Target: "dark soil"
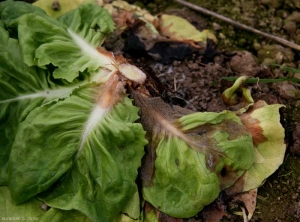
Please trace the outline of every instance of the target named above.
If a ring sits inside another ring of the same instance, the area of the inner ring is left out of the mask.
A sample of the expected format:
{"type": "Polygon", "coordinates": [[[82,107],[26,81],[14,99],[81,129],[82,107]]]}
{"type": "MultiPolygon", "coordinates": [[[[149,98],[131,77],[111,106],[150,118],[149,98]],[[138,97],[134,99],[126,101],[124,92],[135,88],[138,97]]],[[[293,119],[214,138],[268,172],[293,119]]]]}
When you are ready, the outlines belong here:
{"type": "MultiPolygon", "coordinates": [[[[287,72],[277,67],[267,65],[273,63],[280,65],[299,68],[300,64],[299,58],[300,53],[251,33],[239,29],[218,20],[208,17],[203,17],[199,13],[185,9],[170,1],[142,1],[134,3],[147,8],[155,14],[168,9],[170,13],[176,13],[186,18],[200,29],[204,27],[214,30],[219,42],[216,46],[209,45],[206,54],[195,52],[181,60],[173,60],[168,64],[163,64],[148,57],[139,58],[135,53],[125,52],[126,56],[131,58],[135,64],[145,70],[149,75],[159,79],[164,90],[159,93],[167,102],[185,107],[195,111],[221,111],[227,108],[223,103],[220,96],[224,89],[233,83],[226,81],[221,77],[246,75],[266,79],[273,79],[279,77],[289,77],[300,78],[300,73],[287,72]]],[[[255,100],[265,100],[268,104],[278,103],[285,104],[286,108],[282,111],[282,123],[285,129],[287,149],[284,161],[280,167],[258,190],[258,198],[256,210],[251,221],[300,221],[300,105],[300,96],[299,85],[291,82],[263,84],[259,83],[247,85],[252,91],[252,95],[255,100]]],[[[192,2],[266,32],[285,38],[300,44],[300,3],[296,0],[283,1],[277,0],[246,1],[242,0],[220,1],[207,1],[196,0],[192,2]]],[[[243,221],[242,217],[230,214],[222,221],[243,221]]]]}

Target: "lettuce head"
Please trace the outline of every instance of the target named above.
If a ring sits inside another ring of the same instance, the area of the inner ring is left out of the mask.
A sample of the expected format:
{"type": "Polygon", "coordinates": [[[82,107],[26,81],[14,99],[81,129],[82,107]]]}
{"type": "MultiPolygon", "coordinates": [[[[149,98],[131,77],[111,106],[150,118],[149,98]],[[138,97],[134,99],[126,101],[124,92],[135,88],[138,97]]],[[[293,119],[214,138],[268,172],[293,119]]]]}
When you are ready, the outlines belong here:
{"type": "MultiPolygon", "coordinates": [[[[46,222],[54,214],[65,211],[74,211],[93,221],[110,221],[120,213],[137,192],[137,187],[135,182],[146,142],[141,124],[135,123],[138,118],[138,108],[133,106],[125,91],[126,81],[142,82],[146,75],[136,67],[131,66],[122,58],[116,58],[110,53],[101,48],[104,38],[114,30],[114,24],[108,12],[95,4],[84,4],[57,19],[51,18],[42,10],[26,3],[9,1],[0,3],[0,58],[1,62],[0,73],[0,131],[1,137],[0,160],[0,184],[10,189],[3,188],[3,191],[11,195],[11,202],[15,204],[26,204],[37,198],[52,209],[45,214],[39,214],[46,222]]],[[[11,208],[8,202],[1,202],[1,209],[11,208]]],[[[7,209],[5,217],[12,216],[7,209]]],[[[34,207],[37,202],[30,202],[34,207]]]]}

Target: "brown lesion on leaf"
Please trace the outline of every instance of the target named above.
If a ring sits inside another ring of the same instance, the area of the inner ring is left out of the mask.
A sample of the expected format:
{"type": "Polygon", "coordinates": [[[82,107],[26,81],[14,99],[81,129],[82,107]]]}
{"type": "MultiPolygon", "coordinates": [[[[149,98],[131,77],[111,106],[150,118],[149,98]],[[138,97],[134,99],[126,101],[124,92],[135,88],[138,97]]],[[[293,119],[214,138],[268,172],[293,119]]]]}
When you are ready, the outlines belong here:
{"type": "Polygon", "coordinates": [[[175,119],[184,115],[191,113],[192,111],[187,110],[177,106],[172,106],[166,103],[159,97],[151,97],[149,91],[144,87],[140,87],[132,91],[131,95],[134,100],[135,105],[140,108],[140,114],[141,118],[140,120],[146,133],[146,138],[149,142],[147,146],[145,151],[146,153],[143,158],[143,162],[141,170],[141,178],[143,182],[143,187],[148,187],[153,185],[153,181],[155,170],[156,150],[160,141],[165,135],[167,137],[172,135],[170,134],[175,134],[180,137],[185,136],[172,124],[175,119]]]}
{"type": "MultiPolygon", "coordinates": [[[[121,64],[128,63],[127,59],[123,57],[123,55],[122,54],[115,56],[113,52],[108,51],[101,47],[98,47],[97,50],[99,53],[109,58],[110,58],[111,62],[116,66],[120,65],[121,64]]],[[[117,69],[118,71],[118,67],[114,67],[117,69]]]]}
{"type": "Polygon", "coordinates": [[[245,173],[244,171],[244,174],[239,177],[232,186],[231,186],[227,189],[225,191],[228,196],[233,196],[239,193],[243,192],[244,187],[245,183],[245,178],[244,180],[245,173]]]}
{"type": "Polygon", "coordinates": [[[232,169],[230,166],[226,165],[225,165],[220,172],[217,173],[220,183],[220,189],[223,190],[227,188],[236,182],[237,180],[240,176],[237,171],[232,169]]]}
{"type": "Polygon", "coordinates": [[[139,89],[134,90],[131,94],[134,100],[135,105],[141,109],[141,122],[145,130],[152,133],[158,134],[163,131],[167,134],[173,133],[177,134],[181,134],[178,129],[177,130],[174,124],[173,124],[176,119],[188,114],[192,113],[192,111],[185,109],[175,105],[171,105],[166,103],[159,97],[151,97],[147,89],[142,87],[139,89]]]}
{"type": "Polygon", "coordinates": [[[98,47],[97,50],[99,53],[104,55],[110,58],[112,59],[110,60],[114,60],[115,58],[115,57],[113,53],[108,51],[101,47],[98,47]]]}
{"type": "Polygon", "coordinates": [[[131,25],[135,22],[134,13],[132,12],[120,9],[118,9],[118,13],[115,13],[113,17],[113,19],[116,25],[117,30],[116,30],[118,34],[121,34],[127,27],[131,25]]]}
{"type": "Polygon", "coordinates": [[[224,131],[225,132],[229,132],[229,135],[228,140],[234,140],[238,138],[238,137],[245,136],[249,135],[249,133],[246,128],[246,127],[241,124],[239,124],[232,120],[224,120],[220,125],[220,129],[224,131]]]}
{"type": "MultiPolygon", "coordinates": [[[[143,166],[141,169],[141,176],[144,186],[148,187],[153,185],[153,180],[155,173],[156,150],[161,139],[172,139],[172,137],[177,137],[186,143],[190,148],[195,150],[204,154],[206,159],[206,167],[214,173],[221,158],[226,158],[226,154],[218,149],[218,142],[213,135],[219,131],[222,131],[228,134],[228,140],[234,140],[244,135],[249,135],[247,128],[240,123],[230,119],[227,119],[217,124],[213,124],[207,123],[189,130],[184,130],[178,121],[179,118],[185,115],[193,113],[192,111],[177,106],[173,106],[164,102],[160,97],[152,97],[146,88],[141,86],[134,90],[132,90],[131,95],[134,100],[135,105],[139,107],[140,109],[141,122],[147,134],[147,139],[149,143],[146,149],[146,154],[143,160],[143,166]]],[[[218,174],[221,189],[225,189],[236,181],[241,173],[226,164],[218,174]]],[[[174,147],[175,150],[178,147],[174,147]]]]}
{"type": "MultiPolygon", "coordinates": [[[[216,166],[219,161],[221,156],[226,156],[223,152],[219,151],[217,146],[217,142],[214,138],[214,134],[219,130],[230,131],[232,135],[230,139],[234,139],[246,131],[242,129],[242,125],[230,120],[220,124],[221,128],[216,128],[216,126],[212,124],[206,124],[189,131],[183,131],[176,121],[182,116],[193,113],[192,111],[176,106],[172,106],[166,103],[160,97],[150,97],[145,89],[141,88],[132,92],[132,96],[136,106],[140,107],[141,121],[145,131],[147,132],[147,139],[149,143],[146,149],[146,154],[143,161],[143,166],[141,170],[141,177],[145,186],[151,186],[153,182],[153,178],[155,173],[155,168],[156,150],[161,139],[172,139],[172,137],[177,137],[186,143],[191,148],[206,155],[206,160],[207,168],[214,172],[216,166]]],[[[227,173],[222,179],[226,185],[228,181],[236,180],[236,176],[234,172],[228,168],[227,173]]]]}
{"type": "Polygon", "coordinates": [[[223,217],[223,216],[227,215],[226,210],[226,204],[223,202],[227,201],[223,199],[226,199],[220,195],[214,202],[206,206],[205,207],[200,213],[201,218],[205,221],[215,221],[213,222],[220,221],[223,217]]]}
{"type": "Polygon", "coordinates": [[[213,137],[213,135],[216,131],[217,130],[213,125],[209,124],[205,124],[205,125],[200,126],[190,130],[184,131],[185,135],[188,137],[190,146],[198,152],[201,152],[206,154],[206,161],[207,167],[213,171],[214,171],[216,164],[219,162],[220,156],[224,156],[224,154],[218,151],[217,148],[217,142],[213,137]]]}
{"type": "Polygon", "coordinates": [[[251,134],[252,136],[253,142],[256,147],[261,143],[262,143],[268,140],[267,139],[264,135],[263,132],[263,130],[260,125],[260,121],[257,119],[251,117],[251,115],[253,112],[255,110],[264,106],[265,106],[265,102],[261,101],[259,101],[253,105],[248,111],[240,116],[239,117],[241,120],[243,124],[251,134]]]}
{"type": "Polygon", "coordinates": [[[258,145],[259,144],[264,142],[268,140],[267,139],[263,134],[263,130],[260,126],[260,121],[256,119],[252,118],[251,117],[251,116],[247,114],[242,116],[241,115],[241,119],[244,125],[248,130],[251,133],[254,145],[257,147],[258,145]]]}
{"type": "Polygon", "coordinates": [[[105,48],[99,47],[98,46],[97,50],[99,53],[105,56],[110,58],[111,60],[117,64],[127,63],[127,59],[123,57],[123,55],[122,54],[115,56],[114,53],[111,52],[104,49],[105,48]]]}
{"type": "MultiPolygon", "coordinates": [[[[207,123],[191,129],[184,131],[184,133],[188,133],[192,136],[197,137],[197,139],[199,139],[207,137],[207,135],[211,135],[209,137],[213,138],[213,134],[218,131],[222,131],[228,133],[229,137],[228,136],[228,140],[234,140],[244,135],[248,135],[249,133],[245,127],[241,124],[240,124],[235,121],[228,119],[216,124],[207,123]]],[[[183,126],[179,126],[180,129],[183,126]]],[[[211,144],[211,140],[210,143],[208,144],[211,144]]]]}
{"type": "Polygon", "coordinates": [[[125,90],[122,79],[116,74],[113,74],[104,85],[103,88],[99,94],[100,95],[97,99],[97,103],[100,107],[105,109],[113,106],[123,100],[123,99],[125,95],[125,90]]]}
{"type": "MultiPolygon", "coordinates": [[[[249,135],[249,133],[243,125],[229,119],[217,124],[211,124],[207,123],[203,125],[184,131],[189,137],[193,142],[192,147],[200,152],[206,147],[207,152],[205,152],[206,156],[206,163],[209,170],[215,171],[216,166],[220,160],[220,156],[226,158],[226,154],[219,150],[218,149],[218,142],[214,139],[214,134],[220,131],[224,132],[228,134],[228,141],[237,139],[238,137],[245,136],[249,135]]],[[[235,174],[234,171],[229,169],[228,166],[227,170],[228,176],[235,174]]],[[[238,175],[234,175],[234,179],[227,179],[235,181],[237,176],[238,175]]],[[[225,184],[225,177],[223,179],[225,184]]]]}
{"type": "Polygon", "coordinates": [[[214,153],[218,155],[225,155],[210,147],[215,147],[209,141],[201,143],[203,137],[198,142],[196,137],[192,134],[184,132],[180,129],[176,123],[176,120],[185,115],[193,113],[193,111],[188,110],[175,105],[170,105],[164,102],[160,97],[156,97],[152,98],[147,95],[139,93],[139,91],[134,91],[133,96],[135,103],[141,110],[141,122],[144,128],[152,137],[152,139],[161,140],[164,136],[168,139],[173,137],[177,137],[186,143],[190,147],[196,150],[196,151],[205,153],[208,151],[214,153]]]}
{"type": "Polygon", "coordinates": [[[143,157],[142,162],[143,163],[140,170],[141,174],[140,175],[143,182],[143,187],[145,187],[145,188],[153,186],[153,180],[155,172],[155,167],[156,153],[156,149],[157,145],[152,139],[147,132],[146,136],[146,140],[147,139],[149,143],[148,144],[146,147],[145,154],[143,157]]]}

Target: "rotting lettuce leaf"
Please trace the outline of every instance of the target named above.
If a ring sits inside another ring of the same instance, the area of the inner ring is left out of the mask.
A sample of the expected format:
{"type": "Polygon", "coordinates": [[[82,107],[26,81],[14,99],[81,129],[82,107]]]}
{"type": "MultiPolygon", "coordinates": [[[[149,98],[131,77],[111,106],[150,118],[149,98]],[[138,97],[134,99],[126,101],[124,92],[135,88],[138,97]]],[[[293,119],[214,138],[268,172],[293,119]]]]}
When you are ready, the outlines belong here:
{"type": "Polygon", "coordinates": [[[156,98],[148,98],[144,95],[139,93],[135,93],[134,98],[135,102],[141,109],[141,118],[143,126],[149,134],[149,143],[147,151],[147,155],[142,169],[143,189],[143,198],[161,211],[176,218],[186,218],[194,216],[206,205],[212,202],[218,195],[220,191],[233,184],[244,171],[250,168],[254,160],[254,149],[251,135],[242,124],[241,120],[233,113],[229,111],[224,111],[220,113],[210,113],[210,112],[186,114],[184,109],[174,106],[170,107],[160,99],[156,98]]]}
{"type": "Polygon", "coordinates": [[[263,182],[267,178],[276,171],[283,161],[286,149],[286,145],[284,142],[284,129],[280,122],[280,118],[279,109],[284,106],[280,104],[267,105],[264,101],[257,101],[247,114],[239,116],[243,123],[252,134],[254,143],[257,148],[255,151],[255,161],[252,167],[241,177],[244,181],[243,191],[248,191],[255,188],[259,187],[263,182]]]}
{"type": "Polygon", "coordinates": [[[252,166],[226,191],[228,195],[232,196],[236,194],[254,189],[260,186],[266,178],[276,171],[283,161],[286,149],[286,145],[284,142],[284,129],[280,122],[280,116],[279,109],[285,105],[275,104],[269,105],[265,102],[261,100],[254,103],[254,101],[249,90],[241,86],[248,77],[246,76],[240,76],[231,87],[224,91],[222,95],[223,100],[227,103],[233,102],[235,105],[238,101],[237,90],[242,90],[242,97],[240,104],[244,106],[235,112],[239,117],[244,125],[251,134],[253,139],[253,143],[255,148],[255,160],[252,166]]]}
{"type": "Polygon", "coordinates": [[[264,180],[274,173],[283,162],[286,149],[286,146],[284,142],[284,130],[280,122],[280,118],[279,109],[284,105],[277,104],[269,105],[262,101],[258,101],[246,112],[239,116],[245,126],[252,135],[255,148],[255,160],[251,168],[244,173],[236,182],[233,186],[228,189],[227,193],[231,195],[257,188],[262,184],[264,180]]]}
{"type": "Polygon", "coordinates": [[[55,68],[53,74],[54,78],[58,78],[65,79],[70,82],[79,76],[80,72],[87,70],[91,73],[98,71],[102,64],[99,64],[97,58],[93,58],[79,47],[68,32],[67,28],[84,38],[84,40],[93,46],[99,46],[102,42],[105,35],[113,30],[113,22],[111,16],[102,8],[94,4],[83,4],[76,9],[62,16],[59,21],[46,15],[42,10],[34,6],[30,6],[25,3],[3,2],[0,6],[1,19],[8,30],[13,33],[14,38],[18,38],[24,61],[29,66],[37,66],[45,69],[47,65],[52,64],[55,68]]]}

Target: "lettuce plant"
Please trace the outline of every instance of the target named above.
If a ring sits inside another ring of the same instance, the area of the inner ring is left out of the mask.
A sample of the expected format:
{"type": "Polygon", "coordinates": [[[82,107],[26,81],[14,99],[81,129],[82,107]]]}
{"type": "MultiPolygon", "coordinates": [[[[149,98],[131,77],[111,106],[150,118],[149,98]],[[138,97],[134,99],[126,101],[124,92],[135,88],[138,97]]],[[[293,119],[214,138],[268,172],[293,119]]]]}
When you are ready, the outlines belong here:
{"type": "Polygon", "coordinates": [[[0,129],[1,135],[1,185],[8,185],[13,201],[19,205],[38,195],[48,205],[54,208],[66,210],[76,209],[94,221],[108,221],[121,211],[137,191],[135,181],[144,151],[145,140],[142,126],[135,122],[138,118],[138,108],[134,107],[125,92],[126,80],[141,82],[145,79],[145,74],[136,67],[130,65],[120,58],[116,58],[99,48],[106,34],[113,30],[113,23],[109,13],[93,4],[86,4],[56,20],[49,17],[40,9],[25,3],[3,2],[0,6],[1,21],[0,26],[1,91],[1,125],[0,129]]]}
{"type": "MultiPolygon", "coordinates": [[[[284,152],[283,137],[274,137],[274,131],[279,128],[278,111],[280,106],[256,105],[252,103],[239,113],[229,111],[196,113],[179,107],[166,104],[159,98],[151,98],[144,85],[147,76],[138,68],[130,64],[121,56],[116,56],[100,47],[106,36],[114,30],[114,24],[109,12],[94,4],[84,4],[56,19],[50,17],[42,10],[26,3],[8,1],[0,3],[0,142],[0,217],[19,217],[38,218],[42,221],[92,221],[148,221],[150,216],[140,211],[142,199],[150,203],[157,209],[171,216],[181,218],[192,217],[217,197],[221,191],[239,184],[239,180],[248,181],[240,192],[255,188],[279,166],[284,152]],[[269,152],[270,146],[280,150],[280,155],[275,156],[269,152]],[[259,137],[253,129],[252,122],[260,131],[259,137]],[[276,160],[276,164],[269,167],[268,159],[276,160]],[[47,211],[41,210],[41,205],[51,208],[47,211]],[[141,179],[142,183],[136,183],[136,179],[141,179]],[[266,121],[271,121],[271,129],[266,121]],[[141,167],[139,178],[137,170],[141,167]]],[[[234,91],[239,87],[242,81],[238,81],[228,95],[235,95],[234,91]]],[[[245,95],[250,98],[250,94],[244,89],[245,95]]]]}
{"type": "MultiPolygon", "coordinates": [[[[220,113],[205,112],[203,113],[194,113],[182,116],[180,110],[165,107],[161,110],[153,109],[151,104],[154,99],[140,98],[136,100],[148,105],[141,105],[143,125],[151,129],[152,134],[150,138],[150,147],[155,150],[155,155],[148,155],[148,162],[153,167],[151,172],[148,165],[142,175],[144,180],[143,189],[144,198],[160,210],[174,217],[185,218],[191,217],[195,215],[206,205],[216,199],[220,191],[228,187],[234,183],[239,176],[253,164],[254,158],[254,150],[250,133],[245,128],[239,118],[230,111],[224,111],[220,113]],[[155,121],[149,122],[148,118],[155,121]]],[[[155,104],[163,103],[156,99],[155,104]]]]}

